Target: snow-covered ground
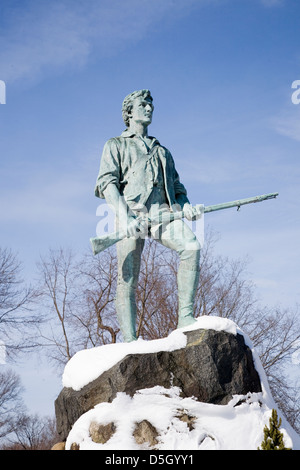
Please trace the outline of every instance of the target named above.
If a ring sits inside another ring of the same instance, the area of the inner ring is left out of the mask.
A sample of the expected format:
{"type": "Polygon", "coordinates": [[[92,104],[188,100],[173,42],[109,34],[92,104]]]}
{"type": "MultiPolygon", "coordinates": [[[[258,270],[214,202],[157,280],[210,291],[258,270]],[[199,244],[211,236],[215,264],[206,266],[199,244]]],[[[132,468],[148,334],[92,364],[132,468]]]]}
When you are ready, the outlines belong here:
{"type": "MultiPolygon", "coordinates": [[[[202,316],[191,326],[173,332],[166,338],[150,341],[139,340],[132,343],[124,343],[107,345],[77,353],[66,366],[63,376],[63,385],[78,390],[115,364],[128,354],[147,353],[179,349],[186,345],[186,337],[184,331],[201,328],[227,331],[233,334],[243,334],[246,344],[251,348],[256,369],[259,373],[262,385],[262,392],[236,396],[226,405],[216,405],[199,402],[192,398],[180,398],[180,389],[173,387],[166,389],[159,386],[138,391],[132,398],[124,393],[118,393],[112,403],[101,403],[80,417],[74,425],[67,438],[66,449],[69,449],[72,443],[80,444],[80,450],[132,450],[149,449],[148,444],[137,444],[133,436],[136,423],[147,420],[155,427],[158,433],[156,449],[171,450],[257,450],[263,439],[263,427],[268,424],[272,409],[277,407],[271,395],[266,377],[260,361],[248,337],[230,320],[218,317],[202,316]],[[92,421],[104,425],[113,422],[116,429],[111,438],[104,444],[98,444],[92,441],[89,430],[92,421]],[[184,413],[192,418],[192,429],[180,418],[184,413]]],[[[282,420],[281,432],[283,432],[285,445],[300,451],[300,438],[286,421],[278,409],[278,413],[282,420]]]]}

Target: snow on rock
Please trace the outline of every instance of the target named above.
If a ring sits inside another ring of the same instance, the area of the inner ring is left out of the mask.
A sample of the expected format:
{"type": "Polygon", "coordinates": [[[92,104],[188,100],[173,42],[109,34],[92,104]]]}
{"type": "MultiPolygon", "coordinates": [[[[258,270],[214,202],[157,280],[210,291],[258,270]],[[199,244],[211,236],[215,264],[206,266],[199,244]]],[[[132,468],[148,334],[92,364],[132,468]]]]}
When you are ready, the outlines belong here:
{"type": "MultiPolygon", "coordinates": [[[[168,390],[161,387],[154,387],[150,389],[139,390],[132,398],[120,392],[112,403],[102,403],[80,417],[69,434],[66,444],[66,450],[70,449],[72,443],[79,444],[81,450],[146,450],[151,449],[147,443],[138,445],[134,438],[133,434],[136,423],[147,420],[155,427],[158,433],[157,443],[154,448],[158,450],[256,450],[260,445],[263,439],[263,427],[270,422],[271,410],[263,401],[262,393],[249,394],[245,396],[234,396],[231,402],[227,405],[215,405],[199,402],[191,398],[180,398],[180,389],[174,387],[168,390]],[[89,431],[91,422],[106,424],[113,422],[116,428],[116,433],[104,444],[98,444],[92,441],[89,431]],[[193,417],[191,430],[185,421],[179,418],[184,414],[193,417]]],[[[285,445],[294,449],[300,449],[299,437],[287,426],[280,429],[284,434],[285,445]]]]}
{"type": "MultiPolygon", "coordinates": [[[[133,397],[120,392],[111,403],[101,403],[81,416],[75,423],[67,438],[66,445],[67,451],[73,443],[79,444],[80,450],[137,450],[150,448],[148,443],[138,444],[134,437],[134,429],[138,423],[147,420],[157,431],[157,444],[151,449],[166,450],[257,450],[263,439],[263,427],[269,424],[272,408],[277,408],[271,395],[265,373],[258,357],[249,339],[233,321],[218,317],[202,316],[191,326],[173,332],[167,338],[151,341],[138,340],[132,343],[124,343],[107,345],[77,353],[66,366],[63,377],[63,385],[78,390],[129,354],[145,353],[180,349],[186,345],[186,337],[184,331],[203,328],[243,335],[246,343],[252,351],[255,366],[261,380],[262,392],[243,395],[235,395],[227,405],[218,405],[200,402],[191,397],[182,398],[178,387],[165,388],[158,386],[137,391],[133,397]],[[91,423],[102,425],[114,424],[115,431],[108,441],[104,443],[93,442],[89,431],[91,423]],[[188,415],[190,423],[182,418],[188,415]]],[[[285,446],[300,451],[300,438],[281,415],[285,446]]]]}
{"type": "MultiPolygon", "coordinates": [[[[150,341],[146,341],[140,338],[136,341],[128,343],[121,343],[109,344],[91,349],[87,349],[77,352],[67,364],[64,370],[62,382],[64,387],[70,387],[74,390],[79,390],[86,385],[98,377],[104,372],[112,367],[124,357],[129,354],[142,354],[163,351],[172,351],[185,347],[187,339],[183,332],[202,328],[205,329],[213,329],[217,331],[225,331],[233,334],[242,333],[234,322],[220,317],[202,316],[191,326],[179,329],[174,331],[166,338],[150,341]]],[[[246,344],[249,345],[245,339],[246,344]]]]}

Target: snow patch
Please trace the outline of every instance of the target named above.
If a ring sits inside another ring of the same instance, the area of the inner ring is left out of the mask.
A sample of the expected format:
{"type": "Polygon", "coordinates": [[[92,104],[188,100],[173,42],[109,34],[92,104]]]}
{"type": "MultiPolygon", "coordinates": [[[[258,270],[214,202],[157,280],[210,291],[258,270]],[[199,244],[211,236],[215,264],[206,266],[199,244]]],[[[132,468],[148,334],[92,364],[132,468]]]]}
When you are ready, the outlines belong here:
{"type": "Polygon", "coordinates": [[[83,350],[76,353],[67,364],[64,370],[62,379],[64,387],[72,387],[76,392],[98,377],[104,372],[108,370],[129,354],[140,354],[153,353],[161,351],[172,351],[186,347],[187,339],[183,332],[198,329],[213,329],[217,331],[226,331],[235,335],[238,332],[242,334],[235,323],[227,319],[219,317],[201,316],[197,320],[193,325],[173,331],[168,337],[150,341],[146,341],[141,338],[134,342],[109,344],[102,346],[83,350]]]}
{"type": "MultiPolygon", "coordinates": [[[[150,450],[148,444],[138,445],[133,436],[133,432],[137,422],[147,419],[158,431],[158,442],[154,449],[161,450],[257,450],[263,439],[263,427],[269,424],[271,410],[263,401],[262,392],[244,395],[237,395],[226,405],[216,405],[199,402],[192,398],[180,398],[180,390],[176,387],[169,389],[157,386],[149,389],[140,390],[131,398],[124,393],[118,393],[112,403],[101,403],[80,417],[73,427],[67,439],[66,450],[70,449],[72,443],[80,444],[80,450],[150,450]],[[105,444],[98,444],[92,441],[89,431],[90,422],[96,422],[103,425],[113,422],[117,430],[105,444]],[[191,431],[186,422],[182,421],[180,417],[184,412],[193,418],[193,426],[191,431]]],[[[300,438],[288,427],[282,429],[285,445],[300,450],[300,438]]]]}
{"type": "MultiPolygon", "coordinates": [[[[66,449],[70,448],[72,443],[80,444],[80,450],[123,450],[148,449],[147,444],[138,445],[132,435],[137,422],[148,420],[157,430],[159,435],[156,450],[255,450],[260,446],[263,439],[263,427],[268,424],[272,409],[277,407],[271,395],[267,379],[259,358],[248,336],[232,321],[220,317],[202,316],[191,326],[176,330],[166,338],[150,341],[139,339],[135,342],[112,344],[78,352],[66,365],[63,376],[63,386],[79,390],[129,354],[141,354],[162,351],[172,351],[185,347],[187,339],[183,332],[199,329],[210,329],[243,335],[247,345],[252,351],[255,367],[260,377],[262,388],[262,393],[250,393],[246,395],[235,395],[227,405],[216,405],[199,402],[193,398],[180,398],[180,388],[174,387],[167,389],[159,386],[137,391],[132,398],[124,393],[119,393],[111,403],[101,403],[80,417],[74,425],[67,438],[66,449]],[[105,444],[98,444],[92,441],[89,430],[92,421],[105,425],[113,422],[117,430],[105,444]],[[179,417],[183,412],[193,417],[193,426],[191,430],[179,417]]],[[[281,415],[285,446],[300,451],[300,437],[291,427],[281,415]]]]}

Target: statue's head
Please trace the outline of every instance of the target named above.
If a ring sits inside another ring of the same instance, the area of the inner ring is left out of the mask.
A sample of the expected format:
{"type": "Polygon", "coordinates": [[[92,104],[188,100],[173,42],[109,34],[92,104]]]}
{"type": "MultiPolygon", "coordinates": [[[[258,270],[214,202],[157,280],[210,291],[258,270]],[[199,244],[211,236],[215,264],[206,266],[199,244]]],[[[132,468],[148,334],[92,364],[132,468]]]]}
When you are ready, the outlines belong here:
{"type": "Polygon", "coordinates": [[[129,123],[130,119],[129,116],[132,109],[133,103],[133,102],[136,98],[141,97],[146,98],[151,100],[152,103],[153,99],[149,90],[143,89],[144,90],[135,91],[125,97],[125,98],[122,105],[122,116],[126,127],[129,127],[129,123]]]}

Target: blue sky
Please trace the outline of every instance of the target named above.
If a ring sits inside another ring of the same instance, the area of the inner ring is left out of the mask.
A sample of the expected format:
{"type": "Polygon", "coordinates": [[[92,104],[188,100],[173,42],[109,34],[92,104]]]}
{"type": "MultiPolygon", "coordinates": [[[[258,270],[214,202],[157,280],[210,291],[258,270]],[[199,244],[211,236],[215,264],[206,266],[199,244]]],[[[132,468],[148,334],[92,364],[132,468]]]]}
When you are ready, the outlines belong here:
{"type": "MultiPolygon", "coordinates": [[[[51,247],[70,246],[82,253],[89,247],[89,238],[95,235],[99,200],[94,197],[94,187],[103,146],[106,140],[124,131],[120,105],[127,94],[137,89],[149,88],[154,98],[155,111],[149,132],[171,151],[192,203],[213,204],[278,191],[279,199],[245,207],[239,212],[232,210],[207,215],[204,222],[220,234],[217,251],[231,258],[249,257],[249,278],[257,285],[257,293],[265,304],[293,307],[300,302],[300,219],[299,215],[300,141],[300,106],[292,103],[292,83],[300,78],[299,20],[300,4],[297,0],[91,0],[14,1],[2,0],[0,10],[0,79],[6,83],[6,105],[0,105],[0,188],[1,246],[11,247],[23,261],[25,276],[34,277],[35,262],[51,247]]],[[[34,381],[35,367],[29,372],[23,371],[25,384],[34,381]]],[[[29,402],[28,407],[47,408],[48,394],[39,406],[29,402]]],[[[47,388],[47,369],[38,372],[47,388]]]]}

